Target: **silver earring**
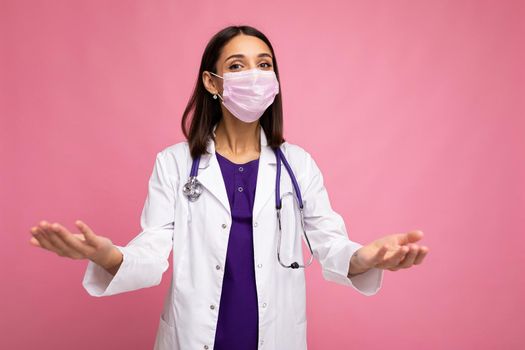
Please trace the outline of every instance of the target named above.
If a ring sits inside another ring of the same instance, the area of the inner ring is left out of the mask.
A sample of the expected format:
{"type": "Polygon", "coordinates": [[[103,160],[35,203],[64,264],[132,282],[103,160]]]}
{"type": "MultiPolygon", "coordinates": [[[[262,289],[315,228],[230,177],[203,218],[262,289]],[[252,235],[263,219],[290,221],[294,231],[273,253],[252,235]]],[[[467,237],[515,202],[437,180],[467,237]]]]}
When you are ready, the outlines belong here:
{"type": "Polygon", "coordinates": [[[217,95],[215,94],[213,94],[213,98],[216,99],[217,99],[217,95]]]}

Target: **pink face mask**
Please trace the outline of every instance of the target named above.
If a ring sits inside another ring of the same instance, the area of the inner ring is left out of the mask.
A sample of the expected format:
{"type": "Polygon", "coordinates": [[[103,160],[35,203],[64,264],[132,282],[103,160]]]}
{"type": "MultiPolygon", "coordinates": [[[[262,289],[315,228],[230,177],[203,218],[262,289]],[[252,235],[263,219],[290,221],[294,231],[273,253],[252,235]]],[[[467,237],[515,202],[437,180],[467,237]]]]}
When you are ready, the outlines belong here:
{"type": "Polygon", "coordinates": [[[239,119],[245,122],[253,122],[260,118],[265,111],[273,102],[275,97],[279,92],[279,84],[274,71],[265,71],[255,68],[253,69],[236,72],[230,72],[224,73],[222,77],[210,71],[210,73],[224,80],[223,85],[223,96],[218,95],[222,99],[222,104],[235,116],[239,119]]]}

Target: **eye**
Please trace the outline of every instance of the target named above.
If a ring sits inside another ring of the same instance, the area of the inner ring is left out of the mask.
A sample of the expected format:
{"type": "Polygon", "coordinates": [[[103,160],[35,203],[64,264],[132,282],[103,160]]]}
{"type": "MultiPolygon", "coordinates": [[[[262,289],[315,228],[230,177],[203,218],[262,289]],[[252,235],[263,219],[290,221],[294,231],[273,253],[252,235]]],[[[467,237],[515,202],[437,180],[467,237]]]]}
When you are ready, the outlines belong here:
{"type": "Polygon", "coordinates": [[[272,65],[266,62],[263,62],[262,65],[265,64],[267,65],[267,69],[268,68],[272,67],[272,65]]]}
{"type": "Polygon", "coordinates": [[[240,64],[233,64],[228,67],[230,70],[235,69],[232,67],[239,66],[240,66],[240,64]]]}

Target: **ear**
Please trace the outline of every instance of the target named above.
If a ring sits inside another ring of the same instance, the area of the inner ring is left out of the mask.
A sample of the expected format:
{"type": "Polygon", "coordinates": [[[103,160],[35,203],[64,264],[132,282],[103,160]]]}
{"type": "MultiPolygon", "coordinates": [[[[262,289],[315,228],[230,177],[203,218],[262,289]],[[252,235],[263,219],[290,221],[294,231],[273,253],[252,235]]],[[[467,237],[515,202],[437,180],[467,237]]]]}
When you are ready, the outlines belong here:
{"type": "Polygon", "coordinates": [[[214,79],[214,76],[207,71],[203,71],[202,76],[202,80],[206,90],[212,94],[220,93],[222,94],[221,90],[219,88],[216,83],[216,79],[214,79]]]}

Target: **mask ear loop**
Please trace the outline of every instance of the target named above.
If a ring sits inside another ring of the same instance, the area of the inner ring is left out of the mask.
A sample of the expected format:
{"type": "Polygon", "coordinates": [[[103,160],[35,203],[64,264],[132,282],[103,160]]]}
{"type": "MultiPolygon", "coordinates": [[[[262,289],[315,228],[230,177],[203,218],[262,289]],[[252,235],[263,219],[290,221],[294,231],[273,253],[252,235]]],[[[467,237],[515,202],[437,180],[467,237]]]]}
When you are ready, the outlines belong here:
{"type": "MultiPolygon", "coordinates": [[[[213,95],[214,99],[216,99],[216,96],[220,96],[218,97],[223,101],[224,101],[221,95],[217,92],[217,93],[213,95]]],[[[212,72],[208,72],[210,73],[224,80],[224,78],[212,72]]]]}

